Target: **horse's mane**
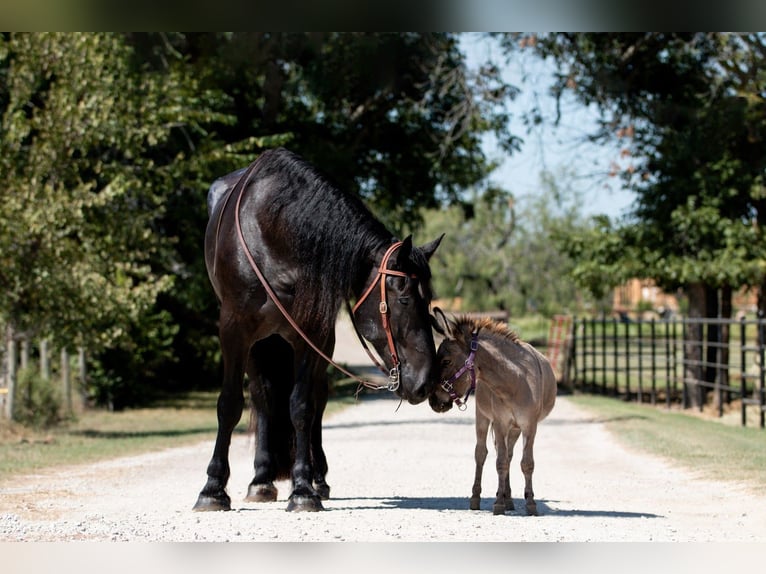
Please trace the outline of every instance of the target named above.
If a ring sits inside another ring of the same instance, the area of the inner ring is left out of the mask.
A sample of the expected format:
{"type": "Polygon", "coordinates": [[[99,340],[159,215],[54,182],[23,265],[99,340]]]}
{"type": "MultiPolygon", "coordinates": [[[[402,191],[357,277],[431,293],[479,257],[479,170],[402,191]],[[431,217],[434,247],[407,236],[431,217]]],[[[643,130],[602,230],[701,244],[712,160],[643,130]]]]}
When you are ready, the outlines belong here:
{"type": "MultiPolygon", "coordinates": [[[[293,308],[293,315],[300,324],[313,327],[328,333],[332,330],[342,301],[351,297],[353,289],[362,287],[353,283],[359,280],[359,271],[379,262],[371,259],[380,249],[389,245],[394,241],[393,235],[369,210],[358,197],[340,190],[320,171],[299,156],[283,148],[277,148],[261,154],[255,177],[270,186],[269,212],[278,238],[283,244],[288,245],[300,265],[302,274],[296,286],[293,308]]],[[[423,295],[429,303],[432,296],[430,284],[431,274],[427,259],[421,249],[413,246],[410,262],[413,268],[407,271],[415,273],[419,278],[423,295]]]]}
{"type": "Polygon", "coordinates": [[[486,317],[479,318],[468,315],[459,315],[453,320],[451,330],[452,334],[455,338],[462,337],[467,345],[470,343],[472,331],[488,333],[517,344],[522,342],[517,333],[511,329],[507,323],[486,317]]]}

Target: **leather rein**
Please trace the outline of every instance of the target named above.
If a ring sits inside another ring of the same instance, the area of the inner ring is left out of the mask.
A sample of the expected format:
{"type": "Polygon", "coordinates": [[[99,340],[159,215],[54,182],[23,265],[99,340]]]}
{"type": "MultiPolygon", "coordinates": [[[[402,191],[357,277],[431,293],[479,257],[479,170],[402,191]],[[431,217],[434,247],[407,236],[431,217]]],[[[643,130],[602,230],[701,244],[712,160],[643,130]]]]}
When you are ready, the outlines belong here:
{"type": "Polygon", "coordinates": [[[409,277],[407,273],[387,268],[388,262],[393,253],[402,245],[401,241],[394,242],[385,253],[380,263],[376,277],[361,297],[350,311],[350,318],[356,333],[366,352],[379,369],[388,376],[388,384],[382,385],[363,379],[341,366],[319,348],[306,334],[288,312],[255,261],[245,241],[240,221],[240,207],[247,181],[254,170],[256,159],[227,194],[219,212],[216,231],[216,247],[214,253],[213,271],[215,275],[217,259],[217,244],[223,213],[230,198],[238,188],[235,210],[235,226],[239,242],[250,265],[269,296],[287,321],[311,348],[332,366],[365,387],[377,390],[385,389],[393,392],[398,389],[400,381],[400,364],[390,325],[386,291],[386,275],[409,277]],[[394,366],[389,371],[374,357],[358,330],[354,321],[353,314],[373,291],[377,283],[380,283],[380,298],[379,308],[383,328],[386,333],[389,349],[394,366]]]}

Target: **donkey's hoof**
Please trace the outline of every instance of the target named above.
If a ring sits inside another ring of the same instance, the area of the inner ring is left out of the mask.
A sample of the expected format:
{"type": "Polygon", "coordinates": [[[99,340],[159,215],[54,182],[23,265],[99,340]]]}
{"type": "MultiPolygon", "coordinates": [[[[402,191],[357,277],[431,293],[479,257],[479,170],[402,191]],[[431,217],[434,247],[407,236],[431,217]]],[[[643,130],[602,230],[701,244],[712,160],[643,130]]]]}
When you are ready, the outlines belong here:
{"type": "Polygon", "coordinates": [[[222,495],[214,496],[206,495],[201,493],[199,496],[197,501],[193,507],[192,511],[227,511],[231,510],[231,504],[230,497],[224,493],[222,495]]]}
{"type": "Polygon", "coordinates": [[[246,502],[255,502],[259,503],[266,502],[273,502],[277,500],[278,490],[273,484],[269,483],[270,484],[250,484],[248,488],[248,492],[245,498],[246,502]]]}
{"type": "Polygon", "coordinates": [[[470,502],[470,510],[480,510],[480,497],[471,497],[470,502]]]}
{"type": "Polygon", "coordinates": [[[286,510],[289,512],[315,512],[324,510],[324,508],[319,497],[315,495],[291,495],[288,501],[288,504],[286,510]]]}
{"type": "Polygon", "coordinates": [[[321,500],[328,500],[330,497],[330,486],[325,483],[315,483],[314,488],[321,500]]]}
{"type": "Polygon", "coordinates": [[[493,506],[493,515],[504,515],[506,511],[506,506],[504,502],[500,502],[502,503],[494,503],[493,506]]]}

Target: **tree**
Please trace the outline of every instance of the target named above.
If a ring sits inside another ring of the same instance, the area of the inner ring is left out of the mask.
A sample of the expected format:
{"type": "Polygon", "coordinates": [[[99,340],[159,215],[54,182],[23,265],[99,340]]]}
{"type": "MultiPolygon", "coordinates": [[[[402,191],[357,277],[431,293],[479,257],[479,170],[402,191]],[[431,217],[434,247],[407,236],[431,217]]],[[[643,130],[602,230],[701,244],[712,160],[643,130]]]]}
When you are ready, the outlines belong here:
{"type": "Polygon", "coordinates": [[[569,242],[574,233],[583,233],[591,227],[581,212],[577,194],[560,188],[552,174],[546,173],[541,176],[539,195],[517,198],[507,191],[491,187],[475,195],[466,206],[455,206],[424,212],[426,235],[449,229],[433,261],[435,289],[439,298],[461,298],[463,310],[505,310],[515,316],[523,316],[531,312],[551,316],[557,313],[578,311],[594,302],[584,299],[570,276],[574,264],[559,244],[569,242]]]}
{"type": "Polygon", "coordinates": [[[174,69],[161,74],[150,71],[134,58],[134,53],[121,36],[109,34],[36,34],[14,33],[0,36],[0,196],[0,320],[29,335],[52,337],[62,346],[85,345],[92,353],[129,344],[138,325],[165,322],[164,330],[172,329],[154,306],[157,297],[171,287],[174,277],[156,263],[172,258],[172,237],[159,233],[158,224],[165,211],[165,191],[173,188],[181,170],[182,155],[170,145],[181,127],[192,130],[202,122],[222,119],[200,105],[208,96],[174,69]]]}
{"type": "MultiPolygon", "coordinates": [[[[606,281],[621,280],[629,269],[635,276],[652,278],[665,288],[683,287],[688,297],[690,315],[701,317],[730,313],[731,290],[762,283],[764,246],[761,219],[766,216],[761,198],[766,154],[762,131],[764,86],[763,63],[766,52],[762,35],[645,33],[641,34],[549,34],[523,38],[507,36],[504,44],[511,51],[519,40],[524,47],[531,47],[544,57],[553,57],[561,70],[553,85],[554,94],[572,93],[583,103],[597,105],[603,114],[600,128],[593,139],[624,138],[626,152],[634,161],[622,175],[640,197],[632,214],[616,228],[603,228],[604,234],[589,246],[580,241],[578,257],[582,267],[576,271],[583,277],[602,274],[606,281]]],[[[688,337],[701,341],[701,333],[691,332],[688,337]]]]}

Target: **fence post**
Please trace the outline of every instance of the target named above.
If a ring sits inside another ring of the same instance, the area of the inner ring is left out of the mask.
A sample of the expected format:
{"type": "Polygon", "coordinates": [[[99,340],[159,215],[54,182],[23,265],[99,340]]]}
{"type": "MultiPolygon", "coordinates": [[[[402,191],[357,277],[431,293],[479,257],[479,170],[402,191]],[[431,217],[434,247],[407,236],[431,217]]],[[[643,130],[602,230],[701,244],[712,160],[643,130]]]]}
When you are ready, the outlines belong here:
{"type": "Polygon", "coordinates": [[[51,376],[50,363],[49,357],[48,340],[44,338],[40,342],[40,371],[41,377],[46,380],[50,380],[51,376]]]}
{"type": "Polygon", "coordinates": [[[650,325],[651,349],[651,404],[654,405],[656,404],[656,330],[656,321],[654,317],[652,317],[650,325]]]}
{"type": "Polygon", "coordinates": [[[13,420],[15,392],[17,380],[16,361],[16,343],[14,339],[14,335],[13,328],[9,325],[6,330],[7,344],[7,382],[6,413],[8,420],[13,420]]]}
{"type": "MultiPolygon", "coordinates": [[[[612,317],[612,322],[613,344],[612,348],[613,352],[613,370],[614,374],[613,379],[616,390],[618,386],[619,367],[618,364],[619,357],[618,350],[619,333],[618,332],[619,325],[616,318],[612,317]]],[[[604,389],[604,395],[606,390],[604,389]]]]}
{"type": "Polygon", "coordinates": [[[643,319],[639,319],[637,322],[638,332],[638,373],[637,396],[637,401],[640,405],[643,401],[643,380],[642,382],[643,374],[643,319]]]}
{"type": "Polygon", "coordinates": [[[70,375],[69,356],[65,346],[61,350],[61,379],[63,395],[63,403],[67,416],[71,415],[72,411],[71,382],[70,375]]]}
{"type": "Polygon", "coordinates": [[[747,382],[748,378],[747,373],[746,350],[746,329],[745,316],[743,315],[740,320],[740,370],[741,374],[740,378],[741,382],[741,423],[743,427],[746,426],[746,414],[747,382]]]}

